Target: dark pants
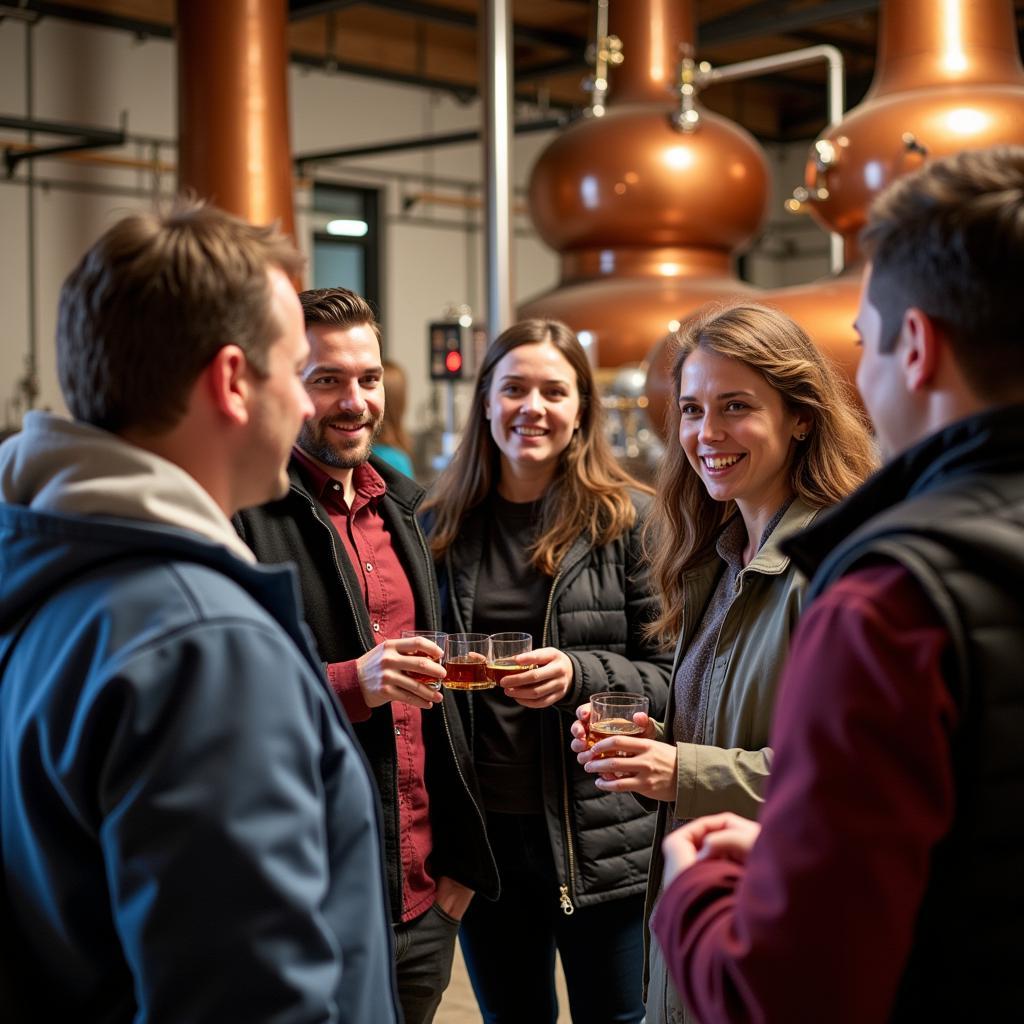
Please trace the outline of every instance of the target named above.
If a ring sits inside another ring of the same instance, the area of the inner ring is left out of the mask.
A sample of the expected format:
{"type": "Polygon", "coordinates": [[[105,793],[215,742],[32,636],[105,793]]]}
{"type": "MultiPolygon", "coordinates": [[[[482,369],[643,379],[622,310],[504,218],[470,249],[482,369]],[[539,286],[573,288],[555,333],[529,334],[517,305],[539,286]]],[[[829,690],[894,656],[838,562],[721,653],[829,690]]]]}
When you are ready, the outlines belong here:
{"type": "Polygon", "coordinates": [[[393,926],[395,945],[395,965],[398,993],[405,1024],[431,1024],[442,996],[450,981],[456,933],[460,924],[434,904],[428,911],[409,922],[393,926]]]}
{"type": "Polygon", "coordinates": [[[643,895],[628,897],[579,908],[571,915],[564,914],[559,905],[559,879],[553,859],[546,825],[543,816],[488,814],[488,832],[498,863],[503,891],[498,902],[475,898],[464,918],[459,934],[464,957],[485,1024],[557,1024],[558,1008],[554,979],[556,946],[563,965],[573,1021],[583,1024],[638,1024],[644,1017],[642,997],[643,945],[643,895]]]}

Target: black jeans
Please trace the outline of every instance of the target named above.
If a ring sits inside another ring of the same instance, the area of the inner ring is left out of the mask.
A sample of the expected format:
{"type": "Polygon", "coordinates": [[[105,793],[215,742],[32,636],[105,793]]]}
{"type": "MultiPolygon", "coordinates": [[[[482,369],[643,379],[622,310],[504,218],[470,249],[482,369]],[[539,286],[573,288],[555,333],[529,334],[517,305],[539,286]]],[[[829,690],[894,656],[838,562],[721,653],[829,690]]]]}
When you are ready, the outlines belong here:
{"type": "Polygon", "coordinates": [[[442,911],[435,903],[430,909],[412,921],[393,926],[395,945],[395,965],[398,993],[405,1024],[430,1024],[450,980],[458,922],[442,911]]]}
{"type": "Polygon", "coordinates": [[[645,1017],[642,999],[643,946],[643,895],[626,897],[576,909],[572,915],[565,915],[559,906],[559,878],[555,867],[545,821],[542,815],[510,815],[488,814],[488,831],[500,870],[502,891],[498,902],[475,898],[461,923],[460,943],[485,1024],[557,1024],[558,1008],[554,979],[556,946],[561,959],[567,983],[572,1020],[584,1024],[638,1024],[645,1017]]]}

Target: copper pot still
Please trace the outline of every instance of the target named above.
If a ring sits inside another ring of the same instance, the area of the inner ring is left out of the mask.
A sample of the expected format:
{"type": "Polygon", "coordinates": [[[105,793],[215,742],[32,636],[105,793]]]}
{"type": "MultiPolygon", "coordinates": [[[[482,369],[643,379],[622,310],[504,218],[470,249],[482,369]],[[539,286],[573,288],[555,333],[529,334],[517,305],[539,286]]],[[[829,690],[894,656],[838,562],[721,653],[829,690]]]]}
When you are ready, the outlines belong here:
{"type": "MultiPolygon", "coordinates": [[[[928,158],[1001,143],[1024,142],[1024,70],[1021,65],[1012,0],[885,0],[880,11],[878,59],[874,79],[863,102],[848,112],[840,124],[823,132],[811,147],[804,175],[808,210],[823,227],[843,235],[847,270],[814,282],[763,293],[758,300],[782,309],[799,323],[852,382],[860,355],[853,326],[859,302],[862,266],[857,240],[873,198],[899,177],[920,167],[928,158]]],[[[646,391],[652,423],[660,426],[669,400],[670,355],[666,344],[651,351],[646,391]]]]}
{"type": "Polygon", "coordinates": [[[848,112],[840,124],[824,132],[812,147],[804,175],[810,214],[824,227],[844,236],[847,271],[811,284],[767,292],[762,299],[792,316],[852,380],[859,357],[853,324],[858,306],[862,263],[856,242],[872,200],[896,179],[920,167],[926,159],[1002,143],[1024,143],[1024,82],[1012,0],[884,0],[880,13],[878,60],[873,81],[863,102],[848,112]]]}
{"type": "Polygon", "coordinates": [[[698,124],[691,132],[676,127],[671,116],[679,110],[679,91],[673,92],[683,51],[693,51],[694,17],[692,0],[610,0],[608,29],[621,40],[624,62],[611,76],[610,102],[603,116],[585,117],[568,128],[539,156],[530,180],[530,205],[536,227],[543,240],[561,253],[560,284],[520,306],[519,316],[556,318],[567,322],[582,338],[599,368],[638,363],[689,312],[712,299],[724,299],[753,291],[733,274],[732,255],[762,230],[770,188],[768,164],[757,142],[739,126],[698,106],[698,124]]]}

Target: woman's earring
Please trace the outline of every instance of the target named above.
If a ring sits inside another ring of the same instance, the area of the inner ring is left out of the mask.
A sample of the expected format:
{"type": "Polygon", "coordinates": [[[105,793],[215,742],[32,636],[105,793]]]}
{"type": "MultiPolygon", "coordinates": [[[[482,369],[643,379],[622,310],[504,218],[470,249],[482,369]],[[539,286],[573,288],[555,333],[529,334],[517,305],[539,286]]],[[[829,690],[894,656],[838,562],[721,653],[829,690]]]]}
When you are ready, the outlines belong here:
{"type": "Polygon", "coordinates": [[[796,435],[796,440],[801,442],[805,440],[808,436],[807,432],[802,432],[796,435]]]}

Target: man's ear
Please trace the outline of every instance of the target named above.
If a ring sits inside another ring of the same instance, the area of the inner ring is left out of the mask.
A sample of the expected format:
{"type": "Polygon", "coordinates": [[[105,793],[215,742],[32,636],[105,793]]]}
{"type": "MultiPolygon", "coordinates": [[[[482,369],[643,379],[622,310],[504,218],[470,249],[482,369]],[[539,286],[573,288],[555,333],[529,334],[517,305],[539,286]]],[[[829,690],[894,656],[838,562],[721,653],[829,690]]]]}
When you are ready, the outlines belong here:
{"type": "Polygon", "coordinates": [[[248,424],[250,414],[249,404],[252,392],[251,368],[244,352],[237,345],[229,344],[221,347],[203,372],[207,391],[214,409],[234,424],[241,426],[248,424]]]}
{"type": "Polygon", "coordinates": [[[910,307],[904,312],[899,349],[900,364],[908,392],[924,391],[934,380],[938,369],[941,352],[942,341],[939,328],[930,316],[917,307],[910,307]]]}

